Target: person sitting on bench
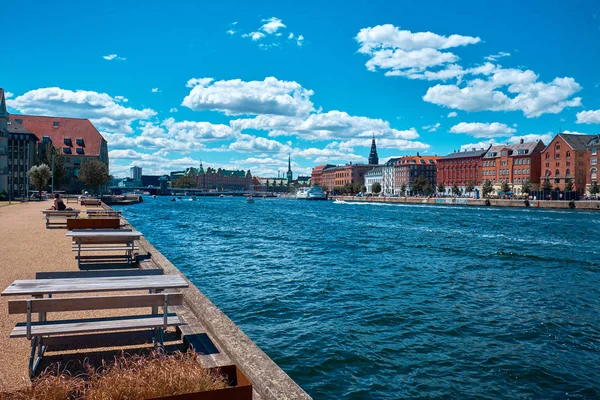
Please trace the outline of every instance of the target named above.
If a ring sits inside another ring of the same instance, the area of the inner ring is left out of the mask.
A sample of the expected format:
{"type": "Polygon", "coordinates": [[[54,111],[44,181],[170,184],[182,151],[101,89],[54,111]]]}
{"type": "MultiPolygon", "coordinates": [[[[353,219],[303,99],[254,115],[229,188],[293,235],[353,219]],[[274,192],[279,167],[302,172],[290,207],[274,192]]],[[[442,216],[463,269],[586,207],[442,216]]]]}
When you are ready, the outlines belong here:
{"type": "Polygon", "coordinates": [[[51,210],[55,210],[62,211],[67,210],[66,206],[58,193],[54,194],[54,205],[49,209],[51,210]]]}

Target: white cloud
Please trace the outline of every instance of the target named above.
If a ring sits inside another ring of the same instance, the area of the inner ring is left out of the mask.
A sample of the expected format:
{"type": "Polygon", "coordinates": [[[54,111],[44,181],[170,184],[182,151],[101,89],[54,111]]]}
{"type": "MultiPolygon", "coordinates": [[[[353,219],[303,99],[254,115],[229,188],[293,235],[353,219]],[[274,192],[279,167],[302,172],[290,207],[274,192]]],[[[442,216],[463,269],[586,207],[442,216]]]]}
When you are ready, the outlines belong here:
{"type": "Polygon", "coordinates": [[[280,19],[275,17],[272,17],[268,19],[263,19],[262,22],[266,22],[259,28],[268,34],[272,34],[276,32],[281,28],[286,28],[286,24],[285,26],[280,19]]]}
{"type": "Polygon", "coordinates": [[[129,100],[123,96],[114,96],[114,99],[115,101],[127,103],[129,100]]]}
{"type": "Polygon", "coordinates": [[[462,87],[455,85],[436,85],[428,89],[423,98],[427,102],[465,111],[522,111],[526,117],[537,117],[546,113],[558,113],[567,107],[581,106],[581,98],[569,98],[581,89],[580,85],[572,78],[556,78],[549,83],[539,82],[536,74],[530,70],[509,69],[497,68],[487,80],[477,79],[468,82],[462,87]]]}
{"type": "Polygon", "coordinates": [[[88,118],[100,130],[119,133],[129,133],[133,131],[131,125],[134,121],[147,119],[156,115],[155,111],[148,108],[141,110],[123,106],[117,103],[125,98],[114,98],[105,93],[80,90],[72,91],[56,87],[35,89],[8,101],[8,105],[24,114],[43,115],[52,115],[79,118],[88,118]]]}
{"type": "Polygon", "coordinates": [[[442,125],[439,122],[433,125],[423,126],[421,127],[429,132],[433,132],[437,131],[437,129],[442,125]]]}
{"type": "Polygon", "coordinates": [[[600,124],[600,110],[590,110],[586,111],[582,111],[576,114],[577,119],[576,123],[579,124],[600,124]]]}
{"type": "Polygon", "coordinates": [[[288,35],[288,39],[293,39],[294,37],[294,33],[291,33],[288,35]]]}
{"type": "Polygon", "coordinates": [[[484,57],[485,60],[492,61],[496,62],[499,58],[511,56],[511,54],[507,52],[498,52],[497,54],[491,55],[484,57]]]}
{"type": "Polygon", "coordinates": [[[195,84],[189,94],[184,98],[182,105],[196,111],[205,110],[221,111],[227,115],[260,114],[270,114],[292,116],[299,116],[306,115],[314,109],[309,97],[313,94],[312,90],[306,89],[296,82],[292,81],[282,81],[272,77],[268,77],[261,81],[243,81],[238,79],[223,81],[213,81],[212,78],[192,79],[188,82],[188,87],[195,84]]]}
{"type": "Polygon", "coordinates": [[[233,35],[237,32],[231,29],[227,31],[225,32],[231,35],[233,35]]]}
{"type": "Polygon", "coordinates": [[[375,71],[379,68],[387,71],[386,76],[404,76],[425,71],[429,68],[442,66],[457,61],[458,57],[450,52],[439,51],[451,48],[479,43],[481,38],[457,35],[443,36],[430,32],[413,32],[406,30],[402,30],[390,24],[385,24],[361,29],[355,38],[360,46],[359,52],[371,56],[366,65],[368,70],[375,71]]]}
{"type": "Polygon", "coordinates": [[[103,57],[104,59],[109,61],[113,60],[122,61],[126,60],[126,58],[118,56],[117,54],[112,54],[104,56],[103,57]]]}
{"type": "Polygon", "coordinates": [[[251,41],[256,41],[260,40],[265,37],[265,34],[261,32],[250,32],[252,33],[244,34],[243,33],[242,37],[249,37],[253,40],[251,41]]]}
{"type": "Polygon", "coordinates": [[[236,141],[229,145],[229,149],[237,152],[268,153],[281,153],[290,151],[290,146],[271,139],[244,134],[240,134],[236,141]]]}
{"type": "Polygon", "coordinates": [[[298,46],[302,46],[303,45],[304,37],[303,35],[299,35],[297,38],[297,44],[298,46]]]}
{"type": "Polygon", "coordinates": [[[5,98],[5,99],[9,99],[13,97],[15,95],[11,92],[4,92],[5,98]]]}
{"type": "Polygon", "coordinates": [[[174,113],[178,112],[178,109],[175,107],[171,107],[173,108],[170,108],[169,112],[174,113]]]}
{"type": "MultiPolygon", "coordinates": [[[[380,149],[386,148],[386,149],[409,150],[426,150],[430,149],[430,145],[421,142],[402,139],[394,139],[378,138],[376,140],[377,148],[380,149]]],[[[371,146],[371,139],[365,139],[355,138],[340,143],[339,146],[341,150],[348,149],[352,149],[355,147],[363,147],[367,148],[371,146]]]]}
{"type": "Polygon", "coordinates": [[[344,162],[350,162],[348,161],[364,163],[368,160],[365,157],[360,155],[354,154],[345,150],[343,151],[332,147],[334,146],[327,145],[325,149],[311,148],[293,151],[293,156],[295,156],[310,159],[315,163],[344,162]]]}
{"type": "Polygon", "coordinates": [[[504,124],[496,122],[490,123],[469,123],[461,122],[450,129],[450,133],[467,134],[476,138],[492,138],[508,136],[516,132],[516,129],[509,127],[504,124]]]}
{"type": "Polygon", "coordinates": [[[198,85],[205,86],[209,85],[214,79],[212,78],[192,78],[187,81],[186,86],[186,87],[191,88],[198,85]]]}
{"type": "Polygon", "coordinates": [[[550,143],[554,135],[550,132],[543,134],[528,134],[516,136],[512,136],[506,141],[510,144],[515,144],[519,143],[522,138],[524,142],[534,142],[540,140],[547,145],[550,143]]]}
{"type": "Polygon", "coordinates": [[[158,89],[160,88],[152,88],[152,93],[157,93],[162,92],[158,89]]]}
{"type": "Polygon", "coordinates": [[[475,143],[471,143],[463,145],[461,145],[460,150],[461,151],[470,151],[474,149],[486,149],[493,145],[499,144],[492,140],[488,140],[490,141],[484,141],[475,143]]]}
{"type": "Polygon", "coordinates": [[[450,112],[449,114],[448,112],[447,118],[452,118],[457,117],[458,114],[455,112],[450,112]]]}

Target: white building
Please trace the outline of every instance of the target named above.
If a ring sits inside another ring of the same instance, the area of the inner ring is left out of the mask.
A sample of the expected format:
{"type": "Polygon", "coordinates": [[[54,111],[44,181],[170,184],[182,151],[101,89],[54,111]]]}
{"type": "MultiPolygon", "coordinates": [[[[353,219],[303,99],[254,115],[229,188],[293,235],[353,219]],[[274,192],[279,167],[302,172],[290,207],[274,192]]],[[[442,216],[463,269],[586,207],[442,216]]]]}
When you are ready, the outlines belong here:
{"type": "Polygon", "coordinates": [[[0,196],[4,192],[8,193],[8,172],[9,174],[8,165],[8,121],[9,117],[7,112],[4,91],[1,87],[0,90],[0,196]]]}
{"type": "Polygon", "coordinates": [[[142,175],[142,168],[137,166],[134,166],[130,168],[130,178],[136,180],[137,180],[141,179],[142,175]]]}
{"type": "Polygon", "coordinates": [[[382,170],[382,193],[387,196],[391,196],[395,193],[394,188],[394,176],[395,170],[394,166],[397,161],[400,160],[400,156],[395,158],[391,158],[383,165],[382,170]]]}
{"type": "Polygon", "coordinates": [[[378,183],[382,186],[383,174],[383,167],[379,167],[371,170],[365,173],[364,178],[365,185],[366,189],[366,193],[373,194],[372,187],[374,183],[378,183]]]}

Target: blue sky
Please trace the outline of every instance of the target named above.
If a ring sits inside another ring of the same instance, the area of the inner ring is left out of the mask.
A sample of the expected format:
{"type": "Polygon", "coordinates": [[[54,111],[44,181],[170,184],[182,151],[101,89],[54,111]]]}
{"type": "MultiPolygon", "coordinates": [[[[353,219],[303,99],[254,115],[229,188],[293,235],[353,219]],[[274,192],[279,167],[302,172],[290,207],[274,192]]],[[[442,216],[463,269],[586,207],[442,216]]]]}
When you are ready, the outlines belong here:
{"type": "Polygon", "coordinates": [[[250,169],[257,176],[272,176],[287,170],[287,154],[291,152],[295,174],[309,174],[313,166],[324,163],[366,162],[371,135],[377,138],[380,158],[419,153],[443,155],[462,147],[479,147],[488,142],[505,143],[541,139],[546,142],[559,130],[583,133],[600,133],[600,4],[596,1],[558,1],[454,2],[424,0],[395,2],[372,1],[302,2],[146,2],[107,1],[100,3],[62,1],[58,5],[40,1],[7,2],[3,7],[4,46],[0,64],[0,84],[9,94],[9,112],[90,118],[108,140],[113,175],[126,176],[129,165],[141,165],[146,173],[162,173],[203,163],[207,166],[250,169]]]}

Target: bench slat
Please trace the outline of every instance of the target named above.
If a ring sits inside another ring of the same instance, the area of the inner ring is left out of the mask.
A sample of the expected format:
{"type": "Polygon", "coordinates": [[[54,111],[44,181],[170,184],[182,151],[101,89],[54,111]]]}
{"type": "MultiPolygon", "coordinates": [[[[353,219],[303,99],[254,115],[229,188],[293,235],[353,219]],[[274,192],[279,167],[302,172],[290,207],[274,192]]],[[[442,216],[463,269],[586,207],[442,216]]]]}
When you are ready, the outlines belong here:
{"type": "MultiPolygon", "coordinates": [[[[31,313],[99,310],[163,306],[165,294],[160,293],[158,294],[130,295],[89,297],[34,299],[30,300],[31,304],[31,313]]],[[[27,300],[15,300],[9,302],[9,314],[22,314],[27,313],[27,300]]],[[[175,306],[182,305],[183,301],[183,293],[168,293],[168,306],[175,306]]]]}
{"type": "MultiPolygon", "coordinates": [[[[153,328],[163,326],[164,322],[163,316],[149,315],[143,316],[95,319],[81,320],[70,320],[35,323],[32,323],[31,332],[33,336],[50,335],[57,335],[77,333],[82,333],[106,331],[113,331],[139,329],[153,328]]],[[[26,323],[19,323],[10,334],[10,338],[26,337],[26,323]]],[[[167,326],[175,326],[184,324],[176,314],[169,314],[167,321],[167,326]]]]}
{"type": "Polygon", "coordinates": [[[139,250],[139,248],[135,246],[115,246],[93,247],[84,247],[82,246],[80,250],[78,247],[72,247],[72,251],[105,251],[126,250],[139,250]]]}
{"type": "Polygon", "coordinates": [[[70,271],[48,272],[37,272],[35,276],[36,279],[53,279],[76,278],[87,278],[110,277],[153,276],[160,275],[164,275],[164,269],[140,269],[128,271],[126,270],[113,270],[105,271],[107,270],[89,271],[70,271]]]}

